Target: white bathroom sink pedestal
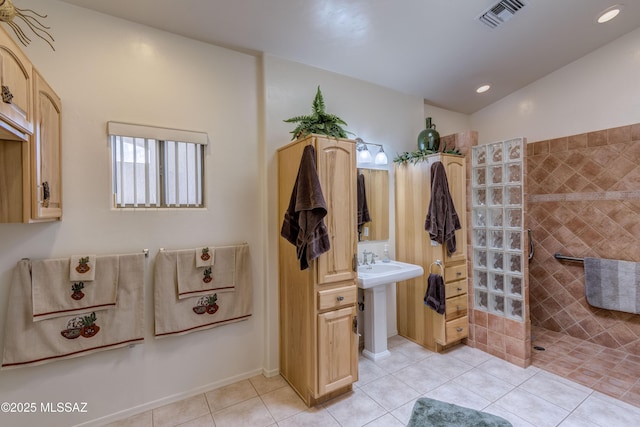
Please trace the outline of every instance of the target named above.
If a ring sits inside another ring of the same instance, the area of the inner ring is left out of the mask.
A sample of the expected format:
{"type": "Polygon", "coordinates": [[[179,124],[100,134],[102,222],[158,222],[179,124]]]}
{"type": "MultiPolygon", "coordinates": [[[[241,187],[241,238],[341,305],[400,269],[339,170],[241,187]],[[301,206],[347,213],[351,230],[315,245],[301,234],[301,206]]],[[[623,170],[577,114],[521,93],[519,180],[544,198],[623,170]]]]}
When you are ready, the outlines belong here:
{"type": "Polygon", "coordinates": [[[387,324],[386,295],[387,285],[383,284],[364,290],[364,300],[365,304],[364,319],[364,345],[363,356],[371,360],[376,361],[391,355],[387,348],[387,324]]]}
{"type": "Polygon", "coordinates": [[[396,282],[424,275],[424,271],[421,266],[395,261],[385,263],[377,263],[373,265],[365,265],[358,267],[358,286],[364,290],[364,339],[365,347],[363,351],[363,356],[374,361],[388,357],[390,353],[387,348],[387,320],[386,303],[387,285],[396,282]]]}

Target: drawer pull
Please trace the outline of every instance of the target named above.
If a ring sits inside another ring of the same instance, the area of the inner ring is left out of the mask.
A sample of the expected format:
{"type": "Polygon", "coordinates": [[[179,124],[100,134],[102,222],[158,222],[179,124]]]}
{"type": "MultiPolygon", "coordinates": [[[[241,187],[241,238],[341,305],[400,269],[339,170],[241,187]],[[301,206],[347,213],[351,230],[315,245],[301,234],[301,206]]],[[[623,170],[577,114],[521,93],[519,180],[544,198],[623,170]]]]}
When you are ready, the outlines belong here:
{"type": "Polygon", "coordinates": [[[457,291],[462,291],[463,290],[460,286],[459,288],[458,286],[457,291]]]}
{"type": "Polygon", "coordinates": [[[462,274],[463,273],[458,271],[456,274],[456,276],[461,276],[462,274]]]}
{"type": "Polygon", "coordinates": [[[344,300],[344,297],[342,296],[338,296],[337,299],[338,302],[340,302],[344,300]]]}
{"type": "Polygon", "coordinates": [[[463,309],[463,307],[459,305],[457,306],[456,307],[457,311],[459,311],[463,309]]]}
{"type": "Polygon", "coordinates": [[[463,330],[463,328],[461,327],[457,327],[456,330],[458,332],[462,332],[463,330]]]}

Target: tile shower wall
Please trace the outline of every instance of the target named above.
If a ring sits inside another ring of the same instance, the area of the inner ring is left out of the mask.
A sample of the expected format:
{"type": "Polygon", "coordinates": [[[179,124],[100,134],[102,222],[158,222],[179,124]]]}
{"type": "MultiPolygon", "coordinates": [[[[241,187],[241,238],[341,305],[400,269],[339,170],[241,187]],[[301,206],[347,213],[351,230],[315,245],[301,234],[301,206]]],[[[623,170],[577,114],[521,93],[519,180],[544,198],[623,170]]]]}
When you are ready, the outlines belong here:
{"type": "Polygon", "coordinates": [[[600,309],[590,306],[584,298],[584,270],[582,264],[558,261],[553,257],[554,253],[578,257],[590,256],[640,262],[640,124],[627,126],[528,144],[528,189],[529,223],[537,246],[535,256],[530,265],[530,304],[532,325],[632,354],[640,354],[640,315],[600,309]]]}

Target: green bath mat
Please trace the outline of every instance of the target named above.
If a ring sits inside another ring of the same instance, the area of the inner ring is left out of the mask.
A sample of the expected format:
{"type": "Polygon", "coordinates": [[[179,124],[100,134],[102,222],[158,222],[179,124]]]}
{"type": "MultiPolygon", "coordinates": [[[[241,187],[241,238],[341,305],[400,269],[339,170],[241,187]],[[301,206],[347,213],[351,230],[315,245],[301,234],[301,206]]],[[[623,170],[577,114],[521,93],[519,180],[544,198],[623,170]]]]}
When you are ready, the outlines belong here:
{"type": "Polygon", "coordinates": [[[420,398],[415,403],[410,420],[407,427],[425,427],[429,426],[438,427],[512,427],[511,423],[500,417],[487,413],[431,399],[427,398],[420,398]]]}

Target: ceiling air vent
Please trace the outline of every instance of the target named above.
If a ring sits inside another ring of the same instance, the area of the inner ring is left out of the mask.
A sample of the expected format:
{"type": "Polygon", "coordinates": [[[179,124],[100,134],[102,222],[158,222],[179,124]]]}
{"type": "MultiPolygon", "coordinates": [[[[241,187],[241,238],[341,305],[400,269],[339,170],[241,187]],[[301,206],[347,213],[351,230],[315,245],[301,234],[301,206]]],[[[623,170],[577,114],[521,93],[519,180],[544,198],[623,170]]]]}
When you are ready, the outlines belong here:
{"type": "Polygon", "coordinates": [[[523,0],[503,0],[498,3],[490,7],[477,18],[481,22],[493,29],[497,27],[512,18],[515,14],[517,12],[523,8],[527,3],[523,0]]]}

